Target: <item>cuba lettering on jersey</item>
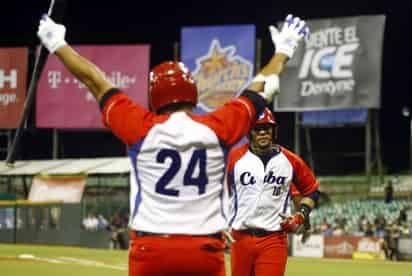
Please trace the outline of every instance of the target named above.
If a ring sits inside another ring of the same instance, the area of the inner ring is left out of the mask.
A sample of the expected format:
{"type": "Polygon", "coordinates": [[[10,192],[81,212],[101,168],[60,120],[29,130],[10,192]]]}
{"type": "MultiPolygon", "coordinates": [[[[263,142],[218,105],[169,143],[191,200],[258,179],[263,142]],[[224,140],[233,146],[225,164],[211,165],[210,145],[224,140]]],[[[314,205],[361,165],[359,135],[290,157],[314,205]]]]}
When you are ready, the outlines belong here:
{"type": "Polygon", "coordinates": [[[130,227],[135,230],[157,233],[182,234],[208,234],[220,231],[227,227],[226,214],[224,199],[228,200],[224,182],[227,147],[235,143],[246,134],[255,117],[255,110],[253,105],[246,97],[240,97],[227,104],[225,109],[202,115],[189,115],[183,112],[179,112],[163,115],[157,115],[134,103],[125,94],[118,92],[113,95],[104,103],[103,118],[106,125],[122,140],[129,145],[130,156],[133,169],[130,178],[131,187],[130,198],[130,227]]]}
{"type": "Polygon", "coordinates": [[[239,230],[250,228],[261,228],[270,231],[276,231],[280,230],[280,224],[281,220],[280,213],[286,213],[290,212],[289,204],[291,193],[295,194],[298,192],[305,196],[317,190],[319,185],[311,171],[301,159],[296,155],[282,147],[277,154],[274,154],[265,166],[261,159],[249,150],[249,145],[247,144],[232,150],[229,156],[228,169],[228,184],[231,189],[231,217],[229,223],[233,229],[239,230]]]}

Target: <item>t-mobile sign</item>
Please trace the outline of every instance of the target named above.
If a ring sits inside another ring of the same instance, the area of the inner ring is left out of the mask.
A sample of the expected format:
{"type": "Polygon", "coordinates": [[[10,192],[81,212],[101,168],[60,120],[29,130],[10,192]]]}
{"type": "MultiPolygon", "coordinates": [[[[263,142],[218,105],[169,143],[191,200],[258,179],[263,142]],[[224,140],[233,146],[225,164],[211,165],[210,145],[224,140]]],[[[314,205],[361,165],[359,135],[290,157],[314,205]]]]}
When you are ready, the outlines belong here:
{"type": "MultiPolygon", "coordinates": [[[[38,87],[36,106],[36,125],[40,128],[104,128],[102,121],[99,108],[93,96],[84,85],[75,78],[54,55],[50,55],[41,76],[38,87]]],[[[104,46],[74,46],[73,48],[81,55],[93,62],[105,73],[106,77],[118,88],[129,95],[138,103],[147,107],[147,98],[149,63],[149,51],[150,49],[148,45],[131,45],[111,46],[106,45],[104,46]]]]}
{"type": "Polygon", "coordinates": [[[28,57],[28,48],[1,48],[0,51],[0,128],[6,129],[17,128],[19,123],[20,117],[24,104],[25,98],[26,84],[28,57]]]}

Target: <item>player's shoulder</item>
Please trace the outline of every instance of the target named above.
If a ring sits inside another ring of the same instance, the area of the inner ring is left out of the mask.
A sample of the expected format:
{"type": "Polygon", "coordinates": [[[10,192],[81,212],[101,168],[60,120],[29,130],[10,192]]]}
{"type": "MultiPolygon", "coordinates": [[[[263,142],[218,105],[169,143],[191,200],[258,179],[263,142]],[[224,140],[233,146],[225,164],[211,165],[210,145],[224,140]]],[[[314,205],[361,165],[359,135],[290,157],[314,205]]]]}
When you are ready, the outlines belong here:
{"type": "Polygon", "coordinates": [[[217,121],[212,115],[211,117],[211,113],[205,113],[203,114],[192,114],[188,115],[192,120],[200,124],[207,126],[211,126],[212,128],[216,125],[217,125],[222,122],[217,121]]]}
{"type": "Polygon", "coordinates": [[[241,159],[246,153],[248,151],[249,145],[250,144],[246,143],[232,148],[229,153],[229,163],[234,163],[241,159]]]}
{"type": "Polygon", "coordinates": [[[243,155],[247,152],[249,148],[249,144],[248,143],[244,143],[246,144],[242,144],[234,147],[230,150],[230,155],[243,155]]]}
{"type": "Polygon", "coordinates": [[[282,153],[290,155],[296,155],[295,153],[286,147],[282,145],[277,145],[282,153]]]}
{"type": "Polygon", "coordinates": [[[280,148],[281,153],[285,155],[291,162],[303,162],[303,160],[298,155],[287,148],[283,146],[279,146],[280,148]]]}

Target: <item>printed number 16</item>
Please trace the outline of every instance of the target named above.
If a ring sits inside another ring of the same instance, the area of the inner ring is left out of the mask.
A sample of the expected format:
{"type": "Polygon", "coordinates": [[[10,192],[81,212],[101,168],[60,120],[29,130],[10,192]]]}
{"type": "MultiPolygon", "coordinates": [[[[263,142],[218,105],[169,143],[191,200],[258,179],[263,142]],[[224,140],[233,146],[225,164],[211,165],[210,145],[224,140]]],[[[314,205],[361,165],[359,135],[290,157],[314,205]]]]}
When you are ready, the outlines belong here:
{"type": "MultiPolygon", "coordinates": [[[[187,186],[191,185],[198,186],[198,195],[205,193],[206,187],[208,183],[208,179],[206,169],[206,149],[199,149],[194,151],[191,157],[187,168],[184,174],[183,185],[187,186]],[[198,176],[193,176],[196,166],[198,167],[198,176]]],[[[168,158],[172,160],[169,168],[166,171],[160,178],[155,187],[157,193],[158,193],[170,196],[179,196],[179,190],[174,189],[166,187],[172,180],[181,168],[182,163],[180,154],[176,150],[170,149],[161,149],[155,158],[158,163],[164,163],[168,158]]]]}

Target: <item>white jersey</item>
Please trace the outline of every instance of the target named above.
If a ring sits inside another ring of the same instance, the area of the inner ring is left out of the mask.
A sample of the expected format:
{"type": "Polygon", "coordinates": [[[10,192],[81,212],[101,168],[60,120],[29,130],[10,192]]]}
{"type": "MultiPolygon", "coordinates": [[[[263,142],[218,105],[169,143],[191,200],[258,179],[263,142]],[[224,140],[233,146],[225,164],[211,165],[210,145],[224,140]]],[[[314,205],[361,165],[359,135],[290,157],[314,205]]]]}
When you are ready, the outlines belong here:
{"type": "Polygon", "coordinates": [[[151,129],[143,142],[136,149],[137,157],[131,156],[134,163],[135,173],[131,175],[131,188],[130,199],[132,215],[131,227],[135,229],[145,231],[164,232],[166,228],[172,233],[182,233],[195,234],[212,233],[222,230],[225,224],[222,200],[217,200],[222,192],[222,181],[224,169],[224,153],[217,137],[211,129],[190,119],[185,113],[175,113],[165,122],[151,129]],[[145,198],[140,198],[143,193],[145,198]]]}
{"type": "Polygon", "coordinates": [[[135,230],[157,233],[174,234],[208,234],[215,233],[227,228],[228,202],[227,196],[228,192],[224,185],[224,178],[226,169],[225,162],[229,146],[235,143],[246,134],[255,117],[253,104],[245,97],[240,97],[226,105],[226,107],[205,115],[189,115],[183,112],[164,115],[157,115],[133,103],[122,93],[117,93],[108,100],[103,110],[106,125],[110,127],[114,133],[130,146],[129,152],[133,169],[130,178],[130,227],[135,230]]]}
{"type": "Polygon", "coordinates": [[[230,223],[232,228],[238,230],[250,228],[258,228],[270,231],[277,231],[281,229],[280,224],[282,218],[278,215],[281,213],[290,213],[289,203],[292,190],[297,189],[301,195],[307,195],[317,190],[319,185],[311,171],[300,158],[289,151],[281,147],[274,149],[266,164],[256,155],[249,150],[248,145],[244,145],[230,152],[229,161],[229,169],[228,180],[229,184],[232,188],[232,198],[230,223]]]}

